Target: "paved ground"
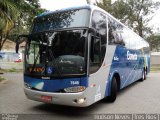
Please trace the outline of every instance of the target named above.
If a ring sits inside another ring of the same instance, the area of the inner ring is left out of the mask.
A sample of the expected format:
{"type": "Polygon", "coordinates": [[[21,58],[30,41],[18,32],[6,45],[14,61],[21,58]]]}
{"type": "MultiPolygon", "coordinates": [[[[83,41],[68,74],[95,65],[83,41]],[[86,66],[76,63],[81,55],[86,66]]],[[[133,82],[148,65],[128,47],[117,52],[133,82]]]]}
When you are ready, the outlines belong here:
{"type": "Polygon", "coordinates": [[[118,97],[115,103],[107,103],[103,100],[89,107],[85,108],[78,108],[62,106],[54,105],[50,105],[38,102],[33,101],[26,99],[26,98],[23,92],[23,77],[21,73],[12,74],[10,73],[5,74],[4,76],[6,76],[9,81],[5,84],[0,84],[0,114],[2,113],[6,114],[10,113],[17,114],[42,114],[40,115],[36,115],[33,117],[38,117],[39,119],[48,118],[74,119],[84,119],[88,114],[92,119],[94,115],[94,114],[98,114],[119,113],[128,113],[132,114],[137,113],[156,113],[160,114],[160,72],[158,73],[150,73],[150,74],[147,79],[143,82],[137,82],[123,90],[118,94],[118,97]]]}
{"type": "Polygon", "coordinates": [[[13,62],[6,62],[0,61],[0,68],[3,69],[10,69],[14,68],[19,69],[23,69],[23,63],[21,62],[17,63],[13,62]]]}

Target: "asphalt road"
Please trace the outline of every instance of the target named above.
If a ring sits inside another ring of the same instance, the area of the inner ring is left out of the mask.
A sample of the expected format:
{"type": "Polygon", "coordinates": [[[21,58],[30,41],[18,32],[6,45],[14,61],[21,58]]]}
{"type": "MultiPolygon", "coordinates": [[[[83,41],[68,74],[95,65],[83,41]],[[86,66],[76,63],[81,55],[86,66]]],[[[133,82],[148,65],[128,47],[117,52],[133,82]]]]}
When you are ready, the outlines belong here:
{"type": "Polygon", "coordinates": [[[6,62],[0,61],[0,68],[3,69],[10,69],[14,68],[19,69],[23,69],[23,63],[21,62],[17,63],[13,62],[6,62]]]}
{"type": "Polygon", "coordinates": [[[147,79],[143,82],[136,82],[123,90],[119,92],[117,99],[114,103],[108,103],[104,100],[98,102],[93,105],[86,108],[79,108],[64,106],[54,105],[41,103],[39,102],[28,100],[25,96],[23,90],[23,77],[22,73],[8,73],[3,75],[8,79],[8,82],[4,84],[0,84],[0,114],[20,114],[19,115],[19,118],[27,119],[32,118],[30,119],[37,118],[38,120],[49,119],[62,119],[66,120],[66,119],[70,120],[75,119],[77,120],[88,119],[88,118],[93,119],[95,114],[120,114],[118,113],[124,114],[128,113],[131,114],[152,113],[156,113],[160,114],[160,72],[158,73],[150,73],[147,79]],[[20,115],[21,114],[26,114],[24,115],[20,115]]]}

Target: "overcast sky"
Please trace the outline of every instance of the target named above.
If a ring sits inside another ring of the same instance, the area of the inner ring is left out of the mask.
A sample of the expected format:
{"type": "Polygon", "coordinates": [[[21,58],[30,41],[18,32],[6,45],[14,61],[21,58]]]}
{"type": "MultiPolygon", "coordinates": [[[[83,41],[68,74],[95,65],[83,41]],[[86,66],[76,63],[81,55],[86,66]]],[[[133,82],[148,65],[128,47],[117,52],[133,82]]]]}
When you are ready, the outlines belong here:
{"type": "Polygon", "coordinates": [[[41,7],[46,9],[49,10],[54,10],[63,8],[73,6],[82,5],[87,4],[86,1],[87,0],[40,0],[41,6],[41,7]]]}
{"type": "MultiPolygon", "coordinates": [[[[52,11],[63,8],[67,7],[76,6],[88,4],[86,2],[86,0],[40,0],[41,7],[46,9],[52,11]]],[[[160,33],[160,9],[159,9],[154,13],[154,17],[153,18],[149,24],[149,26],[153,26],[155,32],[156,31],[157,31],[158,28],[160,33]]],[[[151,0],[155,2],[157,1],[160,1],[160,0],[151,0]]],[[[94,2],[94,0],[90,0],[93,2],[94,2]]]]}

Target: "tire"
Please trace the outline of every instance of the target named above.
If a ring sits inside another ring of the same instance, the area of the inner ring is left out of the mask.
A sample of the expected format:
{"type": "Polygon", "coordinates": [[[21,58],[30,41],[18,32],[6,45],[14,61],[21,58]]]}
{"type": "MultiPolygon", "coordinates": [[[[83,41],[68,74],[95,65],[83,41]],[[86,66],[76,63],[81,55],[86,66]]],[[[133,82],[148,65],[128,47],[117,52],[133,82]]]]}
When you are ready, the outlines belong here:
{"type": "Polygon", "coordinates": [[[117,94],[117,89],[118,91],[117,86],[117,84],[116,77],[113,77],[111,85],[111,89],[110,96],[107,97],[107,101],[110,102],[114,102],[116,100],[117,94]]]}
{"type": "Polygon", "coordinates": [[[147,72],[144,68],[144,80],[146,80],[147,76],[147,72]]]}
{"type": "Polygon", "coordinates": [[[147,70],[143,69],[142,76],[142,78],[140,80],[142,83],[145,79],[146,81],[146,74],[147,76],[146,71],[147,70]]]}

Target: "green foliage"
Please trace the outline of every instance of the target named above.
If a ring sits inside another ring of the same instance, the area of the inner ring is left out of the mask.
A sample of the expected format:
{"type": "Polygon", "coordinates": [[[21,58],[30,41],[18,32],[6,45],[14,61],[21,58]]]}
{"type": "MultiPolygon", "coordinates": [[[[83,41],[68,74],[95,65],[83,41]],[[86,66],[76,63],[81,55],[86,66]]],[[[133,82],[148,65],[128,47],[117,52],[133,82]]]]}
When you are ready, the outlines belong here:
{"type": "Polygon", "coordinates": [[[5,78],[1,76],[0,77],[0,82],[4,80],[5,80],[5,78]]]}
{"type": "Polygon", "coordinates": [[[160,50],[160,35],[152,35],[148,37],[147,40],[150,44],[150,47],[152,51],[156,51],[156,52],[160,50]]]}
{"type": "Polygon", "coordinates": [[[146,34],[151,33],[152,33],[151,28],[147,27],[146,27],[148,23],[152,18],[151,13],[153,13],[155,9],[157,9],[159,7],[160,3],[158,2],[155,3],[151,0],[118,0],[113,3],[111,3],[111,0],[103,0],[102,3],[98,3],[97,5],[103,9],[104,9],[110,13],[118,19],[124,23],[131,28],[141,36],[144,37],[146,34]]]}
{"type": "Polygon", "coordinates": [[[16,72],[16,69],[14,68],[12,68],[7,71],[11,72],[16,72]]]}
{"type": "Polygon", "coordinates": [[[0,21],[2,22],[0,26],[0,30],[6,33],[7,32],[11,29],[14,25],[13,21],[16,19],[17,19],[19,12],[19,11],[13,0],[1,0],[0,3],[0,21]]]}
{"type": "Polygon", "coordinates": [[[17,36],[21,34],[28,34],[30,31],[31,27],[34,17],[46,11],[47,10],[45,10],[41,8],[40,7],[39,0],[25,0],[27,1],[22,0],[20,1],[24,1],[21,4],[20,11],[21,9],[21,13],[18,20],[16,21],[14,29],[10,32],[9,39],[14,40],[12,41],[16,41],[17,36]]]}
{"type": "Polygon", "coordinates": [[[40,5],[39,0],[0,0],[0,50],[1,50],[3,45],[7,38],[9,38],[14,41],[17,37],[17,36],[21,34],[25,34],[29,33],[29,29],[30,29],[33,18],[37,15],[45,11],[45,10],[40,8],[40,5]]]}
{"type": "Polygon", "coordinates": [[[102,0],[102,2],[96,2],[97,6],[98,6],[103,9],[107,11],[112,14],[115,14],[113,12],[113,8],[111,2],[111,0],[102,0]]]}

